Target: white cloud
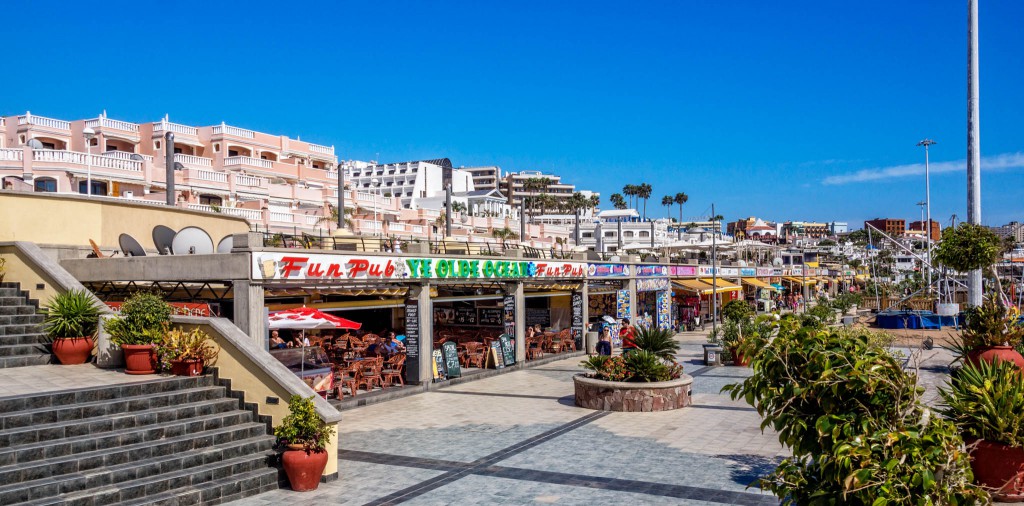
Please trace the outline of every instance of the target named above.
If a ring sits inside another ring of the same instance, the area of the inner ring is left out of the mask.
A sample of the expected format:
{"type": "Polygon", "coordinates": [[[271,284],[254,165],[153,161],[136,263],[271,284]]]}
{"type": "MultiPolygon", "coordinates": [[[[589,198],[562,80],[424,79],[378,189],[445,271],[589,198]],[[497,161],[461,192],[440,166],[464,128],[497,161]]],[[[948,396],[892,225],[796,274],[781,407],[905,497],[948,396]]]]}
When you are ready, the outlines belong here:
{"type": "MultiPolygon", "coordinates": [[[[829,176],[822,180],[823,185],[837,185],[875,181],[903,177],[924,175],[925,167],[922,163],[877,168],[865,169],[851,173],[829,176]]],[[[1024,168],[1024,153],[1016,152],[981,158],[981,167],[982,171],[1001,171],[1024,168]]],[[[939,162],[930,163],[929,169],[932,174],[959,172],[966,174],[966,160],[959,160],[955,161],[939,162]]]]}

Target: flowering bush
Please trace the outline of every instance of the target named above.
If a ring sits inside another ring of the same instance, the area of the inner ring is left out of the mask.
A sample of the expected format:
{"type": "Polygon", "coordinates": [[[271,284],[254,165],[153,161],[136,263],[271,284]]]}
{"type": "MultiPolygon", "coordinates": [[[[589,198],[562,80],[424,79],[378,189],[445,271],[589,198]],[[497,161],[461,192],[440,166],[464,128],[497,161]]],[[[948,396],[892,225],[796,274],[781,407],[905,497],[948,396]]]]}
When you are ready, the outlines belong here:
{"type": "Polygon", "coordinates": [[[637,350],[622,356],[607,356],[599,355],[591,357],[581,363],[582,367],[591,371],[590,377],[607,381],[650,382],[668,381],[673,379],[677,379],[683,374],[683,366],[672,360],[665,360],[650,352],[643,350],[637,350]]]}

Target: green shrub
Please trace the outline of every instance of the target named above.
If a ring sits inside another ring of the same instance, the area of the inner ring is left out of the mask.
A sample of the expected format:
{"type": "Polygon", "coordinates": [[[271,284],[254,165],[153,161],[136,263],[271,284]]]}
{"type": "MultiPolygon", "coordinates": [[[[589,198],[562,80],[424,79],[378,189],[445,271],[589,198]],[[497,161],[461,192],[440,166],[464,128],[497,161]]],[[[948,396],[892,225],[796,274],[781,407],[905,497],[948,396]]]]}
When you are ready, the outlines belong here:
{"type": "Polygon", "coordinates": [[[665,360],[651,352],[638,349],[623,356],[592,356],[580,363],[581,367],[591,371],[594,378],[609,381],[650,382],[655,381],[666,381],[679,378],[683,372],[683,366],[672,360],[665,360]]]}
{"type": "Polygon", "coordinates": [[[722,388],[734,399],[743,398],[762,415],[762,429],[770,427],[778,432],[780,442],[791,449],[792,456],[784,460],[771,474],[761,480],[761,485],[781,498],[784,504],[964,504],[985,499],[985,493],[972,485],[968,456],[962,449],[962,441],[951,423],[925,415],[915,377],[904,372],[898,362],[865,333],[824,330],[811,326],[797,325],[798,320],[784,319],[778,326],[779,332],[752,360],[753,375],[742,382],[722,388]]]}
{"type": "Polygon", "coordinates": [[[313,397],[305,398],[294,394],[289,401],[289,408],[290,412],[274,430],[274,434],[278,441],[278,445],[302,445],[306,452],[323,452],[335,431],[316,413],[313,401],[313,397]]]}
{"type": "Polygon", "coordinates": [[[94,336],[97,327],[100,310],[91,294],[84,290],[72,289],[52,297],[43,311],[45,315],[43,328],[51,338],[65,338],[94,336]]]}
{"type": "Polygon", "coordinates": [[[159,295],[145,292],[135,292],[122,304],[119,317],[113,318],[107,322],[106,329],[111,337],[111,342],[116,345],[142,345],[159,343],[170,322],[171,308],[159,295]]]}
{"type": "Polygon", "coordinates": [[[638,350],[642,350],[647,351],[663,359],[672,360],[679,349],[679,344],[675,339],[675,335],[673,331],[666,329],[662,329],[654,327],[639,326],[637,330],[634,341],[638,350]]]}
{"type": "Polygon", "coordinates": [[[944,403],[942,413],[953,422],[964,436],[1017,447],[1024,447],[1024,376],[1015,364],[999,360],[993,364],[983,361],[965,364],[960,370],[955,380],[939,390],[944,403]]]}
{"type": "Polygon", "coordinates": [[[963,345],[969,348],[973,348],[981,346],[997,346],[1006,345],[1017,347],[1024,339],[1024,328],[1013,319],[1006,307],[994,300],[986,300],[982,306],[970,307],[965,312],[964,329],[962,333],[963,345]]]}
{"type": "Polygon", "coordinates": [[[746,301],[736,299],[725,304],[722,309],[722,316],[725,321],[733,321],[738,322],[747,319],[753,315],[754,311],[746,301]]]}
{"type": "Polygon", "coordinates": [[[671,380],[669,368],[658,356],[653,353],[642,350],[635,350],[625,355],[624,360],[626,370],[630,373],[630,381],[654,382],[671,380]]]}
{"type": "Polygon", "coordinates": [[[819,304],[811,308],[807,312],[807,314],[818,318],[822,323],[828,325],[836,322],[836,315],[833,308],[829,305],[823,305],[819,304]]]}
{"type": "Polygon", "coordinates": [[[985,226],[963,222],[956,226],[943,230],[942,239],[934,251],[933,258],[936,263],[946,266],[958,272],[965,273],[972,270],[987,268],[997,261],[1002,251],[1003,245],[1001,239],[985,226]]]}

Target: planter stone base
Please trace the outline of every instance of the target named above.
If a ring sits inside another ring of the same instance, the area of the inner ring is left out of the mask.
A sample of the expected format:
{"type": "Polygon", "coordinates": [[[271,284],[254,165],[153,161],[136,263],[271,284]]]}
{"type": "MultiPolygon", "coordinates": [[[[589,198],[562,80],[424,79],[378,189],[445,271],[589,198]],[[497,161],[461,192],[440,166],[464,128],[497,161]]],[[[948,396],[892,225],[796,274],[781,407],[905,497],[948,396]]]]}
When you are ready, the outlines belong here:
{"type": "Polygon", "coordinates": [[[575,404],[580,407],[598,410],[628,412],[648,412],[674,410],[691,404],[691,386],[694,378],[686,374],[675,380],[663,382],[644,383],[604,381],[580,375],[574,376],[575,394],[575,404]]]}

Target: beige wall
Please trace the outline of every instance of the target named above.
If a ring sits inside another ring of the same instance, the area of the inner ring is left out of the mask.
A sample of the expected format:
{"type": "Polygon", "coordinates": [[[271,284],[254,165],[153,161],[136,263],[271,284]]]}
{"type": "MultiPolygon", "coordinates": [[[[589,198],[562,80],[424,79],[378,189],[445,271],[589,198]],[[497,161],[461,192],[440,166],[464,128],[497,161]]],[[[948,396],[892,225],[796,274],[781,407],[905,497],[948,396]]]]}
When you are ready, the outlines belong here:
{"type": "Polygon", "coordinates": [[[152,237],[152,230],[157,224],[179,230],[187,226],[199,226],[210,235],[215,245],[226,235],[249,232],[249,226],[243,218],[153,205],[135,204],[72,195],[0,191],[0,241],[27,241],[39,244],[72,245],[88,245],[91,238],[108,254],[119,247],[118,238],[121,233],[131,234],[145,249],[156,250],[152,237]]]}

